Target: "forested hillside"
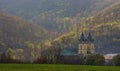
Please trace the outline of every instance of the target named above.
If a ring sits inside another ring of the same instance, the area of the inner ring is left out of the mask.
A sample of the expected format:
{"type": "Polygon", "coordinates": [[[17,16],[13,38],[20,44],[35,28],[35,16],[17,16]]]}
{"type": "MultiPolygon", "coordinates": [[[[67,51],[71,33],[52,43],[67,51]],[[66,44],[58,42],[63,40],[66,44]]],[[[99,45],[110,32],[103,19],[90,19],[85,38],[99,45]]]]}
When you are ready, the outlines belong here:
{"type": "Polygon", "coordinates": [[[109,53],[113,52],[114,53],[119,53],[120,49],[119,47],[120,45],[119,46],[120,40],[120,14],[119,16],[120,10],[120,2],[114,5],[112,5],[108,8],[107,8],[104,10],[99,14],[91,19],[92,20],[88,19],[90,20],[88,21],[92,28],[93,28],[95,36],[96,36],[96,40],[97,40],[96,42],[99,49],[97,50],[101,51],[99,50],[109,53]],[[93,26],[95,27],[92,27],[93,26]]]}
{"type": "Polygon", "coordinates": [[[120,14],[119,16],[120,10],[120,3],[115,3],[117,4],[112,5],[109,7],[105,9],[98,14],[94,16],[92,16],[82,20],[81,21],[80,23],[74,24],[70,33],[64,34],[64,35],[57,38],[55,40],[65,45],[65,47],[68,47],[65,49],[69,49],[70,48],[71,50],[70,54],[72,51],[73,53],[76,52],[72,50],[76,49],[77,49],[77,43],[80,43],[75,40],[78,40],[81,32],[83,32],[87,35],[90,31],[92,33],[94,38],[95,38],[95,41],[96,53],[119,53],[120,49],[119,47],[120,45],[119,46],[120,40],[120,14]],[[63,43],[60,41],[62,40],[66,41],[63,43]],[[70,47],[74,47],[72,49],[70,47]],[[69,44],[64,43],[66,42],[69,44]]]}
{"type": "Polygon", "coordinates": [[[119,0],[33,0],[35,1],[31,0],[18,0],[20,1],[16,0],[0,0],[0,9],[2,9],[4,11],[17,16],[21,17],[25,19],[30,20],[35,23],[36,23],[50,31],[62,33],[66,32],[70,29],[74,22],[75,23],[83,17],[87,17],[91,15],[93,15],[97,13],[108,6],[117,1],[119,0]]]}
{"type": "Polygon", "coordinates": [[[72,53],[76,53],[77,46],[79,37],[82,32],[86,33],[87,35],[90,31],[95,39],[96,54],[97,53],[119,53],[120,49],[119,47],[120,45],[120,16],[120,5],[119,0],[33,0],[0,0],[0,9],[3,11],[0,11],[0,53],[1,53],[5,52],[10,54],[12,58],[17,59],[27,60],[31,61],[37,58],[41,54],[43,58],[43,56],[47,56],[49,60],[51,59],[50,55],[55,54],[55,52],[60,51],[56,48],[60,48],[64,49],[65,48],[64,52],[72,53]],[[8,12],[6,13],[3,12],[8,12]],[[11,15],[16,15],[14,16],[11,15]]]}
{"type": "Polygon", "coordinates": [[[3,12],[0,12],[0,53],[8,51],[12,51],[9,53],[13,53],[11,54],[14,58],[14,55],[18,53],[19,55],[20,53],[24,54],[28,54],[26,55],[30,57],[30,55],[32,52],[31,50],[35,49],[33,48],[37,49],[38,47],[38,50],[41,46],[41,43],[45,41],[44,40],[48,38],[48,32],[44,29],[32,23],[28,22],[25,21],[17,17],[9,15],[3,12]],[[15,49],[16,51],[17,53],[15,53],[15,49]]]}

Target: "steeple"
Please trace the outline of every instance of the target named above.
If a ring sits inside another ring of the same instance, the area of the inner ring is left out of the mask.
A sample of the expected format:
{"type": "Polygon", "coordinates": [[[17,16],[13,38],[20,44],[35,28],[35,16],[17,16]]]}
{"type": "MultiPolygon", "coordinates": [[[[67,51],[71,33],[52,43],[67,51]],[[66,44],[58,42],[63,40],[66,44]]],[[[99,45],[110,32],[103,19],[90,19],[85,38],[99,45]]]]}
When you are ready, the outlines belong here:
{"type": "Polygon", "coordinates": [[[89,42],[93,42],[94,40],[91,34],[92,33],[89,33],[87,39],[89,42]]]}
{"type": "Polygon", "coordinates": [[[85,37],[83,31],[79,40],[80,42],[84,42],[85,41],[85,37]]]}

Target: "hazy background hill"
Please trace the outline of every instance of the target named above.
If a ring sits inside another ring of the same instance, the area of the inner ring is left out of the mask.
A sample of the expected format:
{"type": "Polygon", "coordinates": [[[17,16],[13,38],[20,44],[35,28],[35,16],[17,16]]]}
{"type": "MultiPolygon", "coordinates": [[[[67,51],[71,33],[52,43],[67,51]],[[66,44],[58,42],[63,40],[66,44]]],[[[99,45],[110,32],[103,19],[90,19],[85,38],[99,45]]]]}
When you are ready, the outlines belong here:
{"type": "Polygon", "coordinates": [[[22,19],[30,20],[35,23],[36,23],[50,31],[59,32],[63,33],[69,30],[72,25],[72,24],[76,22],[76,20],[80,20],[80,18],[85,17],[89,17],[87,16],[93,15],[97,13],[103,9],[107,7],[117,1],[119,0],[18,0],[20,1],[16,0],[0,0],[0,9],[13,15],[14,15],[24,18],[22,19]]]}
{"type": "Polygon", "coordinates": [[[113,3],[117,1],[118,0],[73,0],[75,1],[71,0],[34,0],[36,1],[30,0],[22,0],[18,1],[14,0],[0,0],[0,8],[4,10],[3,11],[9,12],[10,13],[14,15],[17,15],[26,19],[28,19],[25,17],[29,17],[27,18],[30,19],[34,16],[36,16],[40,14],[41,13],[47,12],[50,11],[57,12],[55,11],[61,12],[59,13],[63,15],[61,16],[73,16],[77,14],[77,13],[81,13],[83,15],[87,15],[87,13],[94,12],[91,10],[97,11],[103,8],[108,5],[113,3]]]}

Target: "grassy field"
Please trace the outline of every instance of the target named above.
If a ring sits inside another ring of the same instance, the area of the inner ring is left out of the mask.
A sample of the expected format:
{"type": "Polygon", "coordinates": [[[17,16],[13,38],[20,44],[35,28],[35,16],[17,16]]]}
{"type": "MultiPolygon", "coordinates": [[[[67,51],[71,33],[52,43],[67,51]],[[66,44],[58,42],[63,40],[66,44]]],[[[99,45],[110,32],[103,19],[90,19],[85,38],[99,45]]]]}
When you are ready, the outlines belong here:
{"type": "Polygon", "coordinates": [[[120,71],[120,67],[105,66],[87,66],[73,65],[49,65],[45,64],[43,65],[39,64],[41,65],[37,64],[22,64],[24,65],[20,64],[0,64],[0,71],[120,71]]]}

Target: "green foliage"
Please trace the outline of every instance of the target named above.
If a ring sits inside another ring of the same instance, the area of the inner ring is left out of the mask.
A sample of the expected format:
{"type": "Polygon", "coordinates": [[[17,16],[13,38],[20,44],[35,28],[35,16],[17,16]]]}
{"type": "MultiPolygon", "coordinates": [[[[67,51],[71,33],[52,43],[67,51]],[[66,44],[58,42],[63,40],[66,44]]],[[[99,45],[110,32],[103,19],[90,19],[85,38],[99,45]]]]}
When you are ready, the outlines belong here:
{"type": "Polygon", "coordinates": [[[96,54],[98,55],[90,55],[86,56],[85,60],[85,64],[88,65],[104,65],[105,61],[104,57],[102,55],[96,54]]]}
{"type": "Polygon", "coordinates": [[[120,66],[120,55],[116,55],[118,56],[115,56],[112,60],[115,66],[120,66]]]}
{"type": "Polygon", "coordinates": [[[85,60],[85,64],[88,65],[95,65],[95,56],[93,55],[90,55],[86,56],[85,60]]]}
{"type": "Polygon", "coordinates": [[[98,54],[96,55],[95,56],[95,65],[104,65],[105,63],[105,61],[104,56],[98,54]]]}

